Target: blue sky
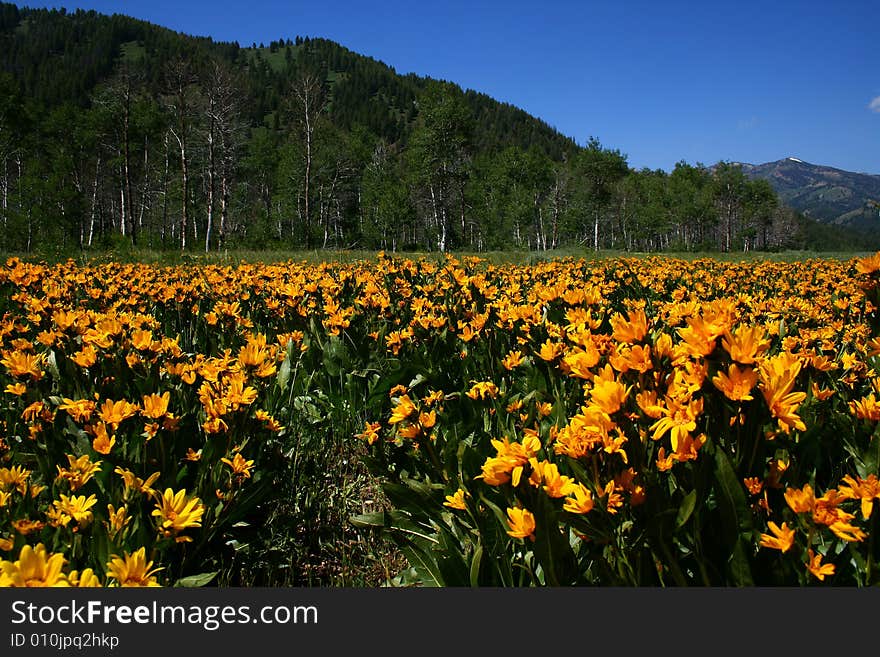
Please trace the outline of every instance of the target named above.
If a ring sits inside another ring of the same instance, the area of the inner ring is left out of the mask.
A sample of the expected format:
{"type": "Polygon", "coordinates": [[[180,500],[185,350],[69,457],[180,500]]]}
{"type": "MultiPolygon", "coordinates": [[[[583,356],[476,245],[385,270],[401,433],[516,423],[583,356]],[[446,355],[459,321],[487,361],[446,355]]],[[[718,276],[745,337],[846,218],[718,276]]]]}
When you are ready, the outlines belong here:
{"type": "Polygon", "coordinates": [[[605,146],[622,151],[632,167],[671,169],[677,161],[710,164],[723,160],[759,163],[794,156],[805,161],[880,175],[880,0],[778,0],[724,2],[632,1],[461,2],[368,2],[180,0],[75,0],[64,2],[21,4],[126,14],[190,34],[246,45],[297,36],[324,37],[388,64],[398,71],[448,80],[522,108],[583,144],[593,135],[605,146]]]}

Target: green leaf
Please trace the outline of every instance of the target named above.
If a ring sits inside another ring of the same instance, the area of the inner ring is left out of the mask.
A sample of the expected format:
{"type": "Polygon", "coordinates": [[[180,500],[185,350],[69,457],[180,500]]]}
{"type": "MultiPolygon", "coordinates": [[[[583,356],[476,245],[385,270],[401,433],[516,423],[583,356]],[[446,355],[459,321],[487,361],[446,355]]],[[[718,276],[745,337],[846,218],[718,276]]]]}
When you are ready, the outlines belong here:
{"type": "Polygon", "coordinates": [[[692,490],[688,495],[686,495],[679,508],[676,520],[676,529],[680,529],[690,518],[695,508],[697,495],[696,494],[696,490],[692,490]]]}
{"type": "Polygon", "coordinates": [[[482,545],[478,545],[471,561],[470,570],[470,583],[472,587],[478,587],[480,583],[479,573],[483,554],[483,550],[482,545]]]}
{"type": "Polygon", "coordinates": [[[323,351],[323,363],[326,374],[332,377],[337,377],[344,370],[348,368],[350,358],[344,342],[336,336],[332,336],[325,345],[323,351]]]}
{"type": "Polygon", "coordinates": [[[398,546],[400,550],[417,574],[421,585],[427,587],[440,587],[444,586],[444,582],[436,561],[428,552],[417,545],[412,541],[404,541],[399,541],[398,546]]]}
{"type": "Polygon", "coordinates": [[[291,372],[291,360],[289,350],[288,353],[280,367],[276,378],[276,382],[280,389],[284,389],[289,381],[291,372]]]}
{"type": "Polygon", "coordinates": [[[727,559],[728,575],[734,584],[740,586],[747,586],[752,584],[751,568],[746,550],[746,537],[751,535],[752,528],[751,515],[748,510],[745,492],[728,457],[722,449],[715,447],[715,476],[717,484],[716,488],[721,524],[720,529],[725,545],[733,546],[727,559]]]}
{"type": "Polygon", "coordinates": [[[551,586],[573,585],[577,578],[576,560],[571,545],[566,536],[560,529],[556,510],[550,499],[544,495],[539,495],[534,513],[536,526],[535,530],[534,553],[546,576],[547,584],[551,586]]]}
{"type": "Polygon", "coordinates": [[[736,542],[729,563],[730,576],[734,585],[742,587],[754,586],[749,559],[747,555],[745,541],[740,537],[736,542]]]}
{"type": "Polygon", "coordinates": [[[203,587],[210,583],[217,575],[219,571],[215,571],[213,572],[205,573],[189,576],[179,579],[174,583],[173,587],[203,587]]]}
{"type": "Polygon", "coordinates": [[[388,514],[382,511],[363,514],[361,514],[350,517],[350,522],[355,526],[361,528],[384,528],[390,526],[388,520],[388,514]]]}
{"type": "Polygon", "coordinates": [[[745,492],[729,459],[723,450],[716,446],[715,453],[715,475],[718,503],[723,519],[722,531],[727,538],[726,543],[732,546],[739,535],[750,532],[752,528],[751,517],[748,508],[745,492]]]}

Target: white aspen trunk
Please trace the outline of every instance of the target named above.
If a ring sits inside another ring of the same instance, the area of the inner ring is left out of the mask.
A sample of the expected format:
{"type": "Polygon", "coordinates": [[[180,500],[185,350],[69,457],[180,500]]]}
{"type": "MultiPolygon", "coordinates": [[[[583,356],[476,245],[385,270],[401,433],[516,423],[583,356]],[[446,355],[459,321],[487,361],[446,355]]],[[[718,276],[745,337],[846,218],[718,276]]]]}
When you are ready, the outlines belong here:
{"type": "Polygon", "coordinates": [[[121,235],[124,236],[126,235],[126,220],[125,211],[126,205],[125,190],[124,186],[120,188],[120,222],[119,226],[121,235]]]}
{"type": "MultiPolygon", "coordinates": [[[[431,199],[434,228],[440,228],[440,223],[438,215],[437,201],[433,184],[430,184],[429,188],[431,199]]],[[[441,251],[443,250],[441,246],[441,251]]]]}
{"type": "Polygon", "coordinates": [[[181,251],[185,250],[187,245],[186,243],[188,226],[188,162],[185,139],[177,137],[180,150],[180,155],[182,170],[182,211],[180,223],[180,229],[181,251]]]}
{"type": "Polygon", "coordinates": [[[552,224],[551,249],[555,249],[558,245],[558,230],[560,211],[560,190],[558,181],[554,187],[553,219],[552,224]]]}
{"type": "Polygon", "coordinates": [[[169,174],[170,156],[168,137],[167,131],[164,136],[164,153],[165,151],[162,184],[162,200],[163,198],[162,210],[161,239],[164,246],[168,229],[168,196],[167,191],[169,174]]]}
{"type": "Polygon", "coordinates": [[[221,178],[220,216],[220,219],[218,235],[218,250],[224,245],[225,241],[227,226],[228,200],[228,183],[225,171],[221,178]]]}
{"type": "Polygon", "coordinates": [[[100,156],[98,156],[96,164],[94,181],[92,187],[92,194],[91,198],[88,237],[87,245],[91,248],[93,241],[96,214],[98,185],[101,162],[100,156]]]}
{"type": "Polygon", "coordinates": [[[597,251],[599,250],[599,212],[597,209],[594,221],[594,250],[597,251]]]}
{"type": "Polygon", "coordinates": [[[2,186],[0,186],[0,208],[2,208],[2,215],[3,229],[7,228],[8,196],[9,184],[8,157],[4,157],[3,162],[3,169],[2,186]]]}
{"type": "Polygon", "coordinates": [[[215,177],[214,150],[213,127],[213,114],[211,120],[211,127],[208,134],[209,157],[208,168],[207,212],[206,220],[205,249],[206,254],[210,251],[210,242],[213,225],[213,215],[214,199],[215,177]]]}
{"type": "Polygon", "coordinates": [[[143,164],[144,168],[143,181],[141,192],[141,197],[137,223],[138,233],[143,227],[143,219],[148,203],[148,194],[149,184],[148,180],[149,162],[149,141],[147,135],[144,138],[144,159],[143,164]]]}

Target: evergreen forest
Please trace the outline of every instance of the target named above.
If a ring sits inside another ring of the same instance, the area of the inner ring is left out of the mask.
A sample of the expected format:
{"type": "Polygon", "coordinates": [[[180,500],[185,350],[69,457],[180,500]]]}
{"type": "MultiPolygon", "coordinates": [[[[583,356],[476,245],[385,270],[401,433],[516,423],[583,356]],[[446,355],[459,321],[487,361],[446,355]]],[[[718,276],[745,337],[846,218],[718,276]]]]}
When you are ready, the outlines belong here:
{"type": "Polygon", "coordinates": [[[671,172],[630,168],[626,155],[590,136],[582,144],[524,111],[448,81],[395,73],[395,69],[324,38],[295,37],[244,45],[185,35],[119,14],[25,8],[5,3],[0,4],[0,250],[11,253],[74,252],[127,248],[208,252],[226,249],[352,249],[402,251],[586,250],[743,252],[756,250],[869,248],[864,238],[811,220],[784,206],[765,180],[749,180],[736,164],[679,162],[671,172]]]}

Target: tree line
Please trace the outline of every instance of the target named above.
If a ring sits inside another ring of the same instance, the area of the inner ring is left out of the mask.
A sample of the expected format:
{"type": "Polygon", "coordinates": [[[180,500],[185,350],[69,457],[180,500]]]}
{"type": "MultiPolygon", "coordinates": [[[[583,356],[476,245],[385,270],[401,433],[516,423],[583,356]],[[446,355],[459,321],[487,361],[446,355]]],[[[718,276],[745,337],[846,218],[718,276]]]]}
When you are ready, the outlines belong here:
{"type": "Polygon", "coordinates": [[[767,181],[747,179],[739,167],[723,162],[711,167],[680,161],[671,172],[631,169],[625,155],[591,138],[582,146],[518,109],[446,81],[399,75],[391,68],[326,40],[299,37],[247,48],[181,35],[119,15],[24,9],[0,3],[0,248],[6,251],[102,249],[129,246],[202,252],[228,248],[353,249],[416,251],[583,248],[641,251],[682,250],[740,251],[808,247],[821,236],[809,222],[781,204],[767,181]]]}

